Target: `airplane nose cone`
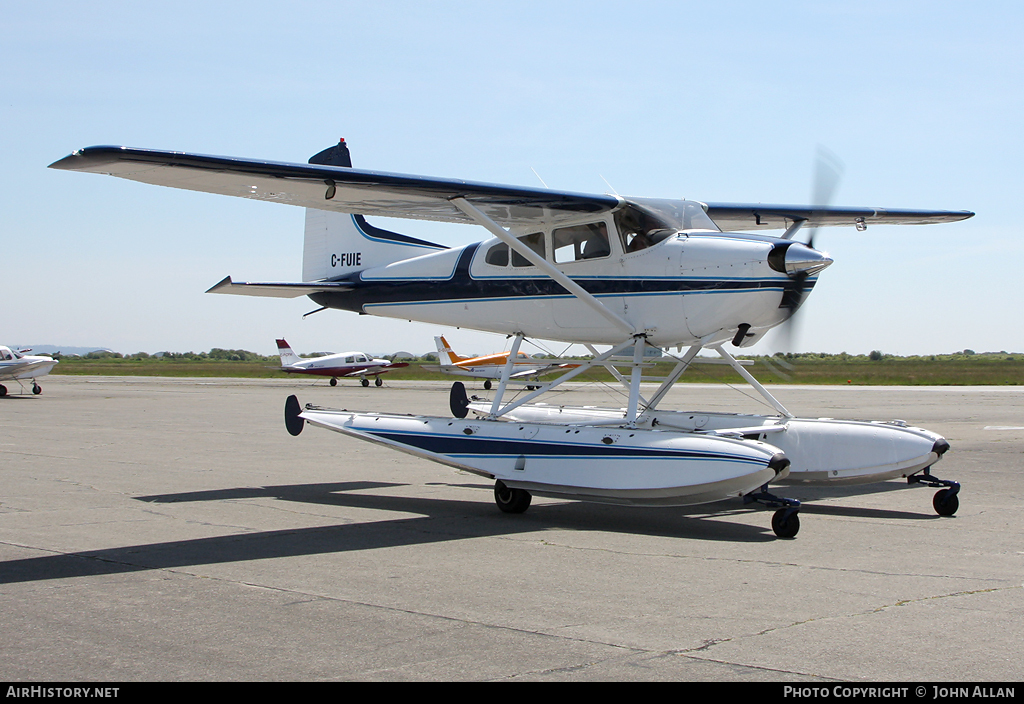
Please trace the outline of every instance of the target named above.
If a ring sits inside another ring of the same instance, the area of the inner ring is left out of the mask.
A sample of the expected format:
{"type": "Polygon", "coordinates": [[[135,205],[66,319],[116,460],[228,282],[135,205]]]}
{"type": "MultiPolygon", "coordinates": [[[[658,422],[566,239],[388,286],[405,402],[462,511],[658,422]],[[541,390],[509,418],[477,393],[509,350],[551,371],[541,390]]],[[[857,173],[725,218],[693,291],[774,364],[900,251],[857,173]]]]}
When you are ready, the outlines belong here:
{"type": "Polygon", "coordinates": [[[768,256],[768,263],[771,268],[792,277],[799,274],[810,275],[820,272],[833,263],[833,259],[825,253],[798,242],[787,242],[777,244],[773,247],[768,256]]]}

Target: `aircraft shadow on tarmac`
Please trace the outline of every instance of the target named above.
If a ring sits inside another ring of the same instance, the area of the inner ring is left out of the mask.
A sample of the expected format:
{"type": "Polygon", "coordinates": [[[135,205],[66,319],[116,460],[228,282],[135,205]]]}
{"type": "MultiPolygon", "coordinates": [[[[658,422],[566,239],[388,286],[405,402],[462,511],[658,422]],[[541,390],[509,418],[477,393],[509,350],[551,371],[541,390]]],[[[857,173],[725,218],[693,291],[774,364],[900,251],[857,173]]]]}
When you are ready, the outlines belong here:
{"type": "MultiPolygon", "coordinates": [[[[377,521],[236,534],[196,539],[146,544],[12,560],[0,563],[0,584],[112,574],[375,549],[552,530],[599,531],[662,537],[756,543],[776,540],[766,519],[760,527],[718,519],[755,512],[770,516],[766,510],[735,504],[673,508],[634,508],[576,502],[538,502],[522,515],[504,515],[490,502],[399,496],[368,492],[403,487],[395,483],[349,482],[248,487],[137,497],[141,501],[160,503],[269,499],[412,514],[417,515],[377,521]]],[[[801,510],[821,514],[874,518],[923,519],[923,514],[804,504],[801,510]]],[[[489,484],[463,484],[467,487],[490,490],[489,484]]]]}

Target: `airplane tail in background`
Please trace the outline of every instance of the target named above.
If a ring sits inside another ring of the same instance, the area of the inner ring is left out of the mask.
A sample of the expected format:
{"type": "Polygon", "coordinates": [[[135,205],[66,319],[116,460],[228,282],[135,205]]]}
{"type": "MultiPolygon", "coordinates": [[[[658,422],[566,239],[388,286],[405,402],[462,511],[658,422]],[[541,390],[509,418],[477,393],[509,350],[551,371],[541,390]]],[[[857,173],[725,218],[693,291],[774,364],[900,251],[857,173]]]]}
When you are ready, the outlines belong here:
{"type": "MultiPolygon", "coordinates": [[[[369,224],[362,215],[306,208],[302,280],[306,282],[340,279],[355,272],[445,249],[445,246],[425,241],[377,228],[369,224]]],[[[338,144],[320,152],[309,159],[309,164],[352,168],[351,157],[346,143],[343,138],[338,144]]],[[[332,183],[328,183],[328,199],[331,195],[332,183]]]]}
{"type": "Polygon", "coordinates": [[[283,366],[290,366],[300,362],[301,358],[296,355],[288,344],[285,339],[277,339],[276,341],[282,365],[283,366]]]}
{"type": "Polygon", "coordinates": [[[451,348],[443,336],[434,338],[438,353],[439,362],[443,365],[454,365],[469,358],[457,355],[451,348]]]}

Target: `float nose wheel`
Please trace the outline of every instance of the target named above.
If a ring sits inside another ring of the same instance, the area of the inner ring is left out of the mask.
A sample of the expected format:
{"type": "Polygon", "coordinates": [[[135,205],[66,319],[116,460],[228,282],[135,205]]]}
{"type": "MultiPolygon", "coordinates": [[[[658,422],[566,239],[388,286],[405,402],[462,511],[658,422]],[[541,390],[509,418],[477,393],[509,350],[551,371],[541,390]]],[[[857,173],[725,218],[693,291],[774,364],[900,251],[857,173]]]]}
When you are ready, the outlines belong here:
{"type": "Polygon", "coordinates": [[[941,516],[953,516],[959,508],[958,494],[960,490],[960,485],[957,481],[939,479],[931,474],[930,467],[917,474],[906,477],[909,484],[919,483],[931,487],[944,487],[934,495],[932,503],[937,514],[941,516]]]}
{"type": "Polygon", "coordinates": [[[800,530],[800,523],[798,514],[800,502],[795,499],[778,497],[768,492],[766,484],[760,491],[744,496],[744,503],[759,503],[771,508],[778,508],[772,516],[771,525],[774,533],[781,538],[794,538],[800,530]]]}
{"type": "Polygon", "coordinates": [[[796,536],[799,530],[800,524],[798,513],[795,509],[779,509],[773,515],[771,522],[772,528],[775,534],[781,538],[792,538],[796,536]]]}
{"type": "Polygon", "coordinates": [[[941,516],[953,516],[959,507],[959,501],[957,495],[953,489],[946,488],[939,491],[933,496],[933,507],[937,514],[941,516]]]}
{"type": "Polygon", "coordinates": [[[494,490],[495,501],[498,507],[502,512],[516,514],[525,512],[529,508],[532,498],[531,494],[526,490],[510,488],[500,481],[496,482],[494,490]]]}

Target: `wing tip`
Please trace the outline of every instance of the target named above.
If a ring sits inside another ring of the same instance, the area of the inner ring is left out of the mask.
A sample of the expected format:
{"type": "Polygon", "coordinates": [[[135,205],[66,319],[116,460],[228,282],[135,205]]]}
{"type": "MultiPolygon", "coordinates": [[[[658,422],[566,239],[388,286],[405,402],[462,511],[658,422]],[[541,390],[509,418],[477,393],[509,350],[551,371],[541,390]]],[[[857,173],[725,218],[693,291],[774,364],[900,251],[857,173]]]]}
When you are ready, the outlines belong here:
{"type": "Polygon", "coordinates": [[[223,279],[213,286],[206,291],[206,293],[217,293],[221,292],[221,289],[228,288],[232,286],[232,277],[229,275],[223,279]]]}

